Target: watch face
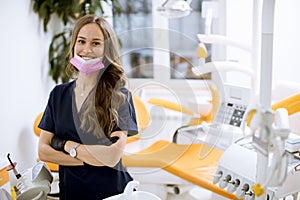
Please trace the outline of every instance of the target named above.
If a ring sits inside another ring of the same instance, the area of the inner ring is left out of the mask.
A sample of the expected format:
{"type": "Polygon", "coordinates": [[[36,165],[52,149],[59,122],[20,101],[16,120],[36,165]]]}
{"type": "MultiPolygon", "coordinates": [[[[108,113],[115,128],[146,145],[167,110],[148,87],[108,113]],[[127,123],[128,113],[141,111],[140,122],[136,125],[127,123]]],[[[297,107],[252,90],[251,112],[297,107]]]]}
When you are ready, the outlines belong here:
{"type": "Polygon", "coordinates": [[[76,150],[77,149],[72,148],[70,151],[70,156],[72,157],[76,157],[76,153],[77,155],[76,150]]]}

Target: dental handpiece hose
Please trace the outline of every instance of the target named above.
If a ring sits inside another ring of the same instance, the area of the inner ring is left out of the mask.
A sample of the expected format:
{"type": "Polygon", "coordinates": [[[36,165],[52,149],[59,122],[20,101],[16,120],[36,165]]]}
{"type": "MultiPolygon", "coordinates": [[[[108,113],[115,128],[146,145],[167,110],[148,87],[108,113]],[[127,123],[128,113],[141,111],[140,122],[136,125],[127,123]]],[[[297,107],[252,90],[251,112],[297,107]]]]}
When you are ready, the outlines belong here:
{"type": "Polygon", "coordinates": [[[10,158],[10,153],[8,153],[7,157],[10,163],[10,166],[8,170],[11,170],[12,168],[14,175],[15,173],[15,175],[17,179],[21,178],[21,174],[19,173],[18,172],[16,168],[15,169],[16,163],[13,163],[11,159],[10,158]]]}

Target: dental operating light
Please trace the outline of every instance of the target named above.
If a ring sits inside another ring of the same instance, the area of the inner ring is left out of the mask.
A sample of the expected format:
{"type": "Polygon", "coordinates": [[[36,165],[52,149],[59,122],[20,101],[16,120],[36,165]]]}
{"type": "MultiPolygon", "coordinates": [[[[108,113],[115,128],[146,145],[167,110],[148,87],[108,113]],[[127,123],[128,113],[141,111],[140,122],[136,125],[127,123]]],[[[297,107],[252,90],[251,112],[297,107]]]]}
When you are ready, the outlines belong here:
{"type": "Polygon", "coordinates": [[[179,18],[184,17],[190,14],[192,10],[192,9],[190,6],[190,4],[191,0],[167,0],[157,9],[160,13],[160,14],[166,17],[171,19],[175,18],[179,18]]]}

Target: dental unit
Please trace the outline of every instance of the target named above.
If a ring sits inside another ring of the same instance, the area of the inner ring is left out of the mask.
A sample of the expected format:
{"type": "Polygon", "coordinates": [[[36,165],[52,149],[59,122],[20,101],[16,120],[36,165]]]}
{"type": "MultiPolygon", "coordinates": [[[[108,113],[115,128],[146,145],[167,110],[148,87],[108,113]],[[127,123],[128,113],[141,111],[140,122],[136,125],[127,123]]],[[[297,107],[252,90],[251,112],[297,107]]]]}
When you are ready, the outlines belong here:
{"type": "MultiPolygon", "coordinates": [[[[252,64],[257,65],[257,58],[261,57],[259,105],[254,105],[251,95],[243,97],[248,100],[244,105],[237,102],[225,102],[226,95],[232,96],[234,100],[241,100],[244,94],[232,87],[226,91],[226,85],[219,79],[218,86],[223,89],[222,100],[217,113],[212,123],[208,125],[204,123],[197,126],[187,126],[180,129],[175,133],[173,142],[160,140],[147,148],[135,153],[124,155],[123,161],[135,178],[145,183],[145,187],[156,187],[152,189],[162,193],[162,189],[169,193],[170,188],[174,188],[173,193],[179,193],[194,184],[226,198],[231,199],[264,200],[276,200],[290,196],[296,200],[300,189],[299,180],[299,162],[292,153],[297,147],[290,145],[298,142],[299,137],[294,138],[290,132],[288,117],[292,113],[286,111],[290,104],[296,97],[288,98],[271,106],[272,63],[273,24],[275,0],[263,0],[262,5],[262,30],[261,34],[262,44],[261,55],[257,55],[252,64]],[[179,144],[180,137],[190,137],[189,143],[179,144]],[[224,111],[225,106],[233,111],[224,111]]],[[[239,64],[233,65],[226,61],[218,66],[218,62],[206,63],[196,69],[200,72],[236,70],[251,76],[251,88],[255,90],[257,81],[253,78],[254,74],[252,70],[239,64]]],[[[202,43],[209,39],[216,40],[220,43],[230,43],[237,46],[249,52],[249,46],[240,45],[223,37],[216,37],[208,35],[197,35],[202,43]]],[[[259,45],[253,43],[254,56],[259,51],[255,51],[259,45]]],[[[292,109],[299,111],[299,106],[295,105],[292,109]]],[[[259,2],[255,2],[254,8],[259,7],[259,2]]],[[[260,9],[256,9],[255,14],[259,14],[260,9]]],[[[161,194],[163,200],[167,194],[161,194]]],[[[258,19],[256,15],[253,19],[258,19]]]]}
{"type": "Polygon", "coordinates": [[[8,154],[7,157],[8,159],[10,164],[7,168],[7,171],[12,170],[17,179],[17,181],[16,185],[14,189],[16,193],[16,200],[30,200],[28,199],[37,200],[46,200],[47,196],[51,189],[50,185],[51,185],[53,178],[53,177],[50,171],[45,163],[41,162],[39,162],[34,166],[32,168],[28,169],[21,173],[19,173],[16,169],[16,162],[12,162],[10,158],[10,154],[8,154]]]}

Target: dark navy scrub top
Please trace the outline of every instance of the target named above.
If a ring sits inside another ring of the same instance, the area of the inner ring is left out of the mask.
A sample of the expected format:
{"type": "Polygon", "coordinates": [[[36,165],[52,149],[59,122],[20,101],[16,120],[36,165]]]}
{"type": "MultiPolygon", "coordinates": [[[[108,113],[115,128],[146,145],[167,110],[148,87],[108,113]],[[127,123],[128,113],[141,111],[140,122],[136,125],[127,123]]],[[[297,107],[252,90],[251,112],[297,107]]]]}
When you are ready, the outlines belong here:
{"type": "MultiPolygon", "coordinates": [[[[121,161],[113,168],[105,166],[98,167],[85,164],[82,166],[59,166],[59,175],[60,181],[59,185],[60,189],[60,200],[98,200],[122,193],[127,183],[132,180],[131,176],[127,172],[121,161]]],[[[99,139],[92,134],[83,134],[76,126],[76,121],[79,120],[77,113],[73,115],[74,109],[76,113],[76,108],[74,97],[74,93],[75,81],[58,85],[51,91],[46,109],[39,125],[39,128],[51,132],[60,137],[67,140],[71,140],[83,144],[92,144],[111,145],[110,141],[106,138],[99,139]]],[[[119,116],[119,126],[114,127],[114,131],[119,130],[127,130],[129,136],[137,134],[138,130],[136,122],[136,117],[131,94],[127,89],[123,88],[122,92],[127,95],[129,101],[122,105],[118,112],[119,116]]]]}

